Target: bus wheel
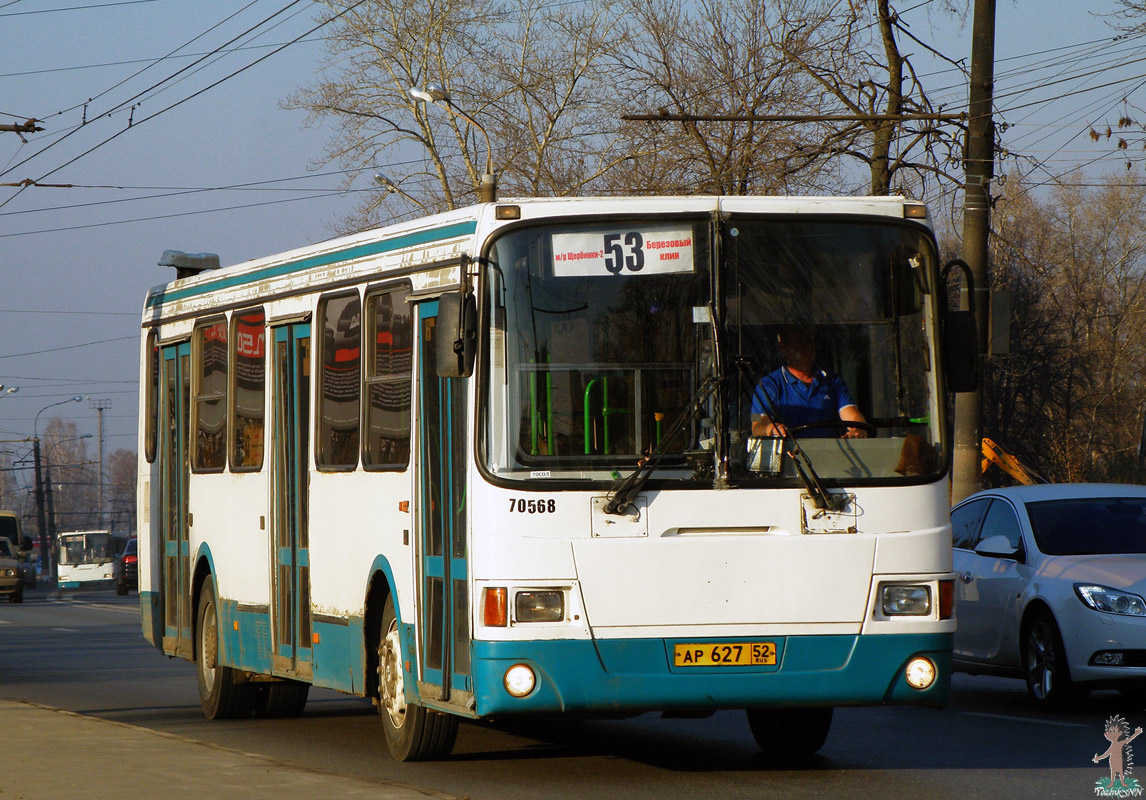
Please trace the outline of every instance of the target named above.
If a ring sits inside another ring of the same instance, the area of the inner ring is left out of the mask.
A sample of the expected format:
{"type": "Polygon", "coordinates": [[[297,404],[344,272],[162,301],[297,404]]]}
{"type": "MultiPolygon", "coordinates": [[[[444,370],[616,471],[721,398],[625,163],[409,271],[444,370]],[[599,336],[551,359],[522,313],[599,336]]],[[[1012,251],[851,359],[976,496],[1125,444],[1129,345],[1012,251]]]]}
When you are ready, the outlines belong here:
{"type": "Polygon", "coordinates": [[[393,758],[398,761],[436,760],[450,755],[456,738],[458,721],[456,716],[426,709],[405,699],[403,665],[398,626],[392,598],[387,597],[380,627],[378,650],[379,709],[388,749],[393,758]]]}
{"type": "Polygon", "coordinates": [[[769,757],[782,758],[799,758],[813,755],[822,747],[829,733],[833,715],[833,708],[786,709],[748,709],[746,713],[752,734],[758,745],[769,757]]]}
{"type": "Polygon", "coordinates": [[[239,718],[249,716],[253,708],[253,684],[238,682],[235,670],[218,664],[219,640],[217,602],[212,578],[208,575],[203,582],[198,607],[195,648],[199,693],[204,714],[209,719],[239,718]]]}
{"type": "Polygon", "coordinates": [[[293,718],[301,715],[307,702],[310,685],[305,683],[291,681],[257,685],[254,698],[254,712],[256,716],[271,718],[293,718]]]}

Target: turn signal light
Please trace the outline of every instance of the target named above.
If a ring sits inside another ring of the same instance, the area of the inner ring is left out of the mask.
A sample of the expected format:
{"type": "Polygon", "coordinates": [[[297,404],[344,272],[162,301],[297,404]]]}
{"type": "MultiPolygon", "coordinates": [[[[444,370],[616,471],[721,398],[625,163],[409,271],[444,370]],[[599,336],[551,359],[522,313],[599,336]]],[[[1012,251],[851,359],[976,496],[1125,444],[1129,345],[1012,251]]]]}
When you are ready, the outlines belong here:
{"type": "Polygon", "coordinates": [[[507,589],[503,587],[486,587],[484,591],[484,600],[483,621],[486,626],[506,627],[508,622],[508,614],[507,589]]]}
{"type": "Polygon", "coordinates": [[[954,583],[953,579],[947,580],[940,580],[938,585],[939,603],[939,620],[953,619],[954,615],[955,598],[954,583]]]}

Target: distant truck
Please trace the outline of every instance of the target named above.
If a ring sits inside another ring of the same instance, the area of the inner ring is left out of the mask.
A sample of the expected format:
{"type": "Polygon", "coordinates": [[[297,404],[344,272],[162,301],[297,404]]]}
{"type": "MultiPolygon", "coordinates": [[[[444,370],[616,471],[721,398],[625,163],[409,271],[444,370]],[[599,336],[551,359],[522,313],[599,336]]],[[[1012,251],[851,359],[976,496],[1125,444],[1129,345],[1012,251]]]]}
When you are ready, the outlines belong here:
{"type": "Polygon", "coordinates": [[[36,571],[34,566],[31,562],[30,556],[33,546],[31,538],[23,534],[20,517],[16,512],[5,510],[0,510],[0,539],[5,539],[10,542],[16,558],[19,562],[23,578],[22,583],[23,587],[35,589],[36,584],[36,571]]]}

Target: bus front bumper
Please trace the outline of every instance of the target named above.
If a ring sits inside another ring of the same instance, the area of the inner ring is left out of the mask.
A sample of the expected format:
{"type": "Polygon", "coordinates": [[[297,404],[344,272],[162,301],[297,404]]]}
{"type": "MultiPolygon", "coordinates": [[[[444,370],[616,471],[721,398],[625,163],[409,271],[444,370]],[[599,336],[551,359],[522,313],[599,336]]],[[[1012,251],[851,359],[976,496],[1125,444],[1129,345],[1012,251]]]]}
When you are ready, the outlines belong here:
{"type": "MultiPolygon", "coordinates": [[[[476,713],[480,716],[564,713],[594,715],[635,714],[650,711],[691,711],[741,708],[853,706],[887,704],[915,704],[942,708],[947,704],[950,684],[952,634],[926,634],[793,636],[768,638],[778,649],[774,666],[675,666],[673,646],[686,640],[640,639],[473,642],[473,675],[476,713]],[[526,665],[536,676],[536,687],[525,697],[515,697],[506,689],[505,673],[516,665],[526,665]],[[928,659],[937,671],[935,681],[925,689],[912,689],[906,678],[906,665],[918,656],[928,659]]],[[[704,640],[689,639],[689,643],[704,644],[704,640]]]]}

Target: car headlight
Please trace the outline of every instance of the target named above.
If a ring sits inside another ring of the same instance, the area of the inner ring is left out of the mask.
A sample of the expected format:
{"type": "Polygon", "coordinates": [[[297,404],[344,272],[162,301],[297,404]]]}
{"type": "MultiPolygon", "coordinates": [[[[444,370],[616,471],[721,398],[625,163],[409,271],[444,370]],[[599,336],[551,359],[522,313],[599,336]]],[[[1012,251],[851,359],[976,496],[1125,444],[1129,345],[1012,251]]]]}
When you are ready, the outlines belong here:
{"type": "Polygon", "coordinates": [[[1081,601],[1091,609],[1106,613],[1139,616],[1146,616],[1146,601],[1139,595],[1121,591],[1100,585],[1077,583],[1073,587],[1081,601]]]}

